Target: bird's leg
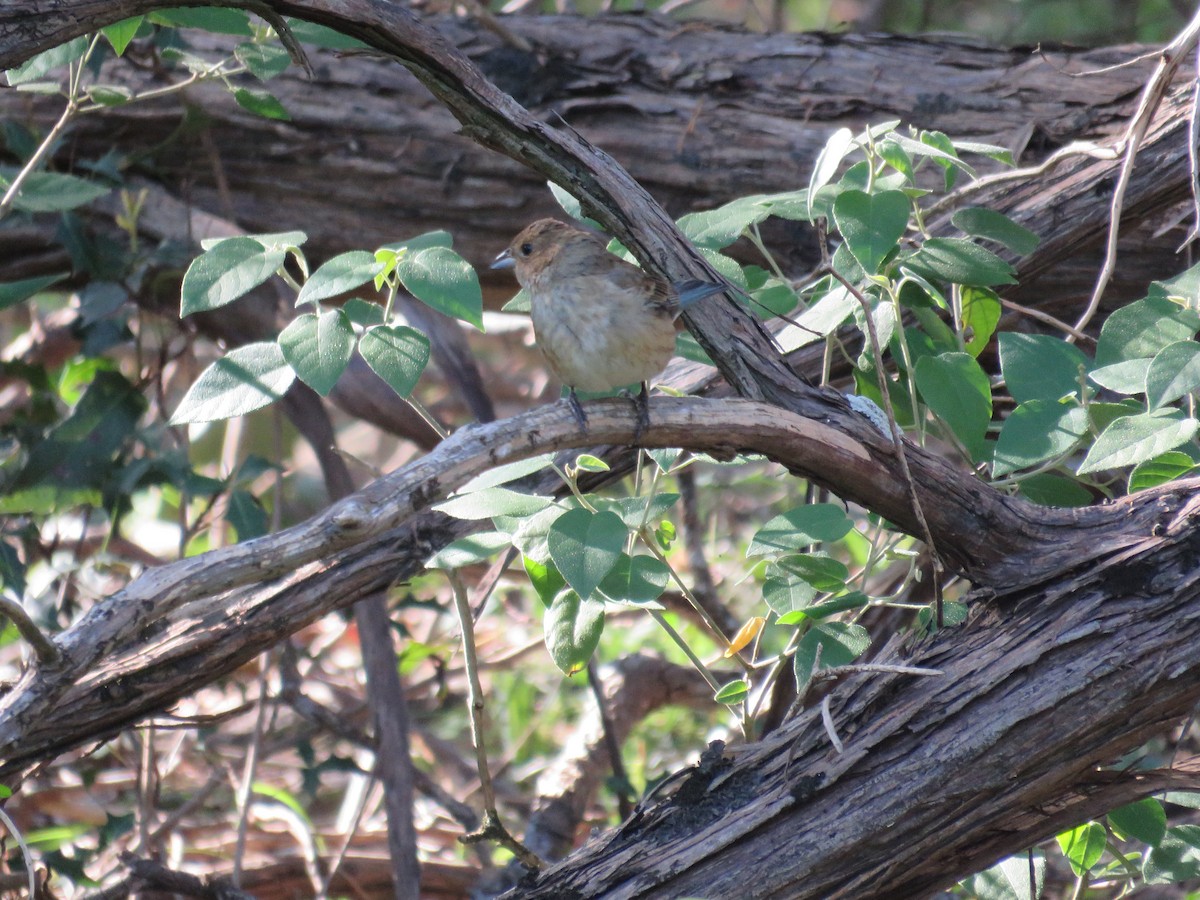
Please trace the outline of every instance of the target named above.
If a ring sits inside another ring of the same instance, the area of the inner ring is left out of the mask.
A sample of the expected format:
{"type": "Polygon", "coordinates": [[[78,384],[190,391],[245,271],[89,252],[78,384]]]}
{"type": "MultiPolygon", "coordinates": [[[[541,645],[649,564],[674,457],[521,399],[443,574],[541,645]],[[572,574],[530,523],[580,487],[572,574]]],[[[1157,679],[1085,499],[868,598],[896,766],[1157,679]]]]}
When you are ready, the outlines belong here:
{"type": "Polygon", "coordinates": [[[639,392],[633,399],[637,416],[634,434],[634,443],[639,442],[643,433],[649,426],[649,399],[647,382],[643,381],[639,392]]]}
{"type": "Polygon", "coordinates": [[[588,428],[587,416],[577,396],[575,389],[572,386],[569,390],[568,401],[571,411],[574,417],[582,430],[586,432],[588,428]]]}

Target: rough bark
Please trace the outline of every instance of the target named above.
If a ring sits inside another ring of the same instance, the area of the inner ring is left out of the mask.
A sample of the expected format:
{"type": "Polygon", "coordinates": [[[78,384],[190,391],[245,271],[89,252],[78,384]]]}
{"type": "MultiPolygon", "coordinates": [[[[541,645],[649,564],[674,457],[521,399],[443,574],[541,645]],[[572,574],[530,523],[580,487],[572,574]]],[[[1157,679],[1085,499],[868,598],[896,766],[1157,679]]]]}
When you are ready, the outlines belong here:
{"type": "MultiPolygon", "coordinates": [[[[829,706],[846,750],[833,752],[818,713],[802,714],[766,741],[723,754],[718,748],[626,823],[514,893],[519,896],[907,897],[924,895],[1085,817],[1178,781],[1178,774],[1116,775],[1096,769],[1187,712],[1200,697],[1196,519],[1200,484],[1178,483],[1097,509],[1049,512],[1005,497],[929,454],[910,448],[913,479],[940,553],[981,587],[970,623],[912,647],[893,645],[883,657],[938,668],[943,676],[857,675],[835,689],[829,706]]],[[[0,703],[0,772],[10,775],[57,752],[130,723],[236,664],[328,609],[351,602],[419,565],[455,528],[420,513],[464,479],[499,462],[580,442],[562,407],[463,432],[414,465],[379,481],[297,529],[151,571],[57,638],[65,659],[60,670],[31,669],[0,703]]],[[[732,305],[713,302],[689,314],[689,323],[736,392],[760,402],[657,401],[646,444],[757,451],[917,532],[906,484],[889,441],[838,399],[796,380],[758,327],[732,305]]],[[[366,0],[267,3],[265,7],[333,25],[401,58],[479,142],[501,150],[566,185],[653,270],[673,278],[713,275],[639,186],[575,133],[551,128],[529,115],[397,6],[366,0]]],[[[1000,205],[1043,215],[1057,242],[1039,258],[1043,268],[1099,233],[1113,162],[1076,158],[1046,177],[999,190],[1000,205]],[[1054,183],[1057,208],[1037,203],[1054,183]]],[[[1181,196],[1185,179],[1184,100],[1176,95],[1165,105],[1147,142],[1149,164],[1130,193],[1129,219],[1144,220],[1181,196]]],[[[0,10],[0,65],[14,61],[13,36],[26,38],[23,53],[162,2],[48,3],[33,21],[0,10]]],[[[591,406],[592,440],[628,441],[633,422],[627,403],[591,406]]]]}
{"type": "MultiPolygon", "coordinates": [[[[896,118],[920,128],[1010,147],[1026,165],[1073,141],[1107,141],[1119,136],[1152,61],[1073,78],[1135,57],[1143,47],[1045,53],[991,48],[966,39],[862,35],[750,34],[718,26],[639,16],[609,16],[584,21],[551,17],[511,17],[505,24],[536,49],[526,54],[469,21],[439,18],[436,26],[494,82],[547,122],[562,118],[621,163],[674,216],[740,196],[793,189],[806,183],[814,158],[833,130],[896,118]]],[[[114,147],[178,198],[251,231],[276,231],[281,221],[303,226],[315,257],[382,243],[434,228],[449,229],[466,258],[483,264],[528,220],[557,211],[539,175],[456,134],[455,119],[414,77],[390,61],[311,51],[316,79],[295,68],[266,85],[290,111],[292,122],[274,122],[249,114],[219,84],[194,85],[186,95],[115,108],[76,121],[62,150],[62,158],[95,158],[114,147]]],[[[1053,195],[1040,191],[1041,211],[1022,209],[1040,234],[1057,237],[1053,278],[1039,285],[1022,279],[1024,296],[1069,299],[1085,292],[1095,268],[1092,253],[1068,266],[1060,248],[1071,245],[1072,257],[1091,243],[1095,231],[1079,232],[1053,195]]],[[[1134,290],[1174,266],[1178,234],[1138,238],[1139,253],[1122,265],[1116,296],[1134,290]]],[[[0,91],[0,116],[32,120],[46,130],[61,112],[61,99],[0,91]]],[[[781,226],[771,234],[773,248],[795,272],[813,261],[816,247],[803,228],[781,226]]],[[[53,266],[42,239],[0,261],[0,274],[53,266]]],[[[112,80],[139,91],[162,86],[164,78],[153,69],[110,66],[112,80]]],[[[192,32],[196,49],[215,55],[233,42],[192,32]]],[[[0,67],[15,60],[0,33],[0,67]]],[[[1178,198],[1185,182],[1172,175],[1164,186],[1178,198]]],[[[1010,185],[988,198],[1003,208],[1010,185]]]]}

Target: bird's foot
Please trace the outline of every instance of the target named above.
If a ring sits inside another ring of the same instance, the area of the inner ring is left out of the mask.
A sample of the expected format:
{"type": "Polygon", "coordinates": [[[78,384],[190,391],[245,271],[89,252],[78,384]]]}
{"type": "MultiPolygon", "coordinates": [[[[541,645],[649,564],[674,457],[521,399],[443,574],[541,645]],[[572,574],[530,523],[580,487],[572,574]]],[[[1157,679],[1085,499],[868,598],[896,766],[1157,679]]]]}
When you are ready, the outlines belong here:
{"type": "Polygon", "coordinates": [[[642,382],[640,392],[632,398],[637,416],[633,439],[635,444],[640,442],[642,435],[650,425],[649,414],[649,402],[648,387],[646,382],[642,382]]]}
{"type": "Polygon", "coordinates": [[[572,413],[580,428],[585,432],[588,430],[588,422],[586,413],[585,413],[574,389],[571,387],[568,397],[568,403],[572,413]]]}

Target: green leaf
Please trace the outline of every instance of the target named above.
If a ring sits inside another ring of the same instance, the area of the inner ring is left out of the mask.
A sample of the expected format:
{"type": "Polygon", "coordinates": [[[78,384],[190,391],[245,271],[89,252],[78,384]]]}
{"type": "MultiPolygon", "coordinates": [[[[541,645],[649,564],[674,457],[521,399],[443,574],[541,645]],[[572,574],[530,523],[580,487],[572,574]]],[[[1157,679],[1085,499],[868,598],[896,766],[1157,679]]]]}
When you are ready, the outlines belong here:
{"type": "Polygon", "coordinates": [[[1046,400],[1032,400],[1018,406],[1006,419],[999,435],[993,455],[993,476],[997,477],[1062,456],[1070,452],[1088,432],[1088,411],[1074,403],[1065,403],[1046,400]]]}
{"type": "Polygon", "coordinates": [[[1041,241],[1038,235],[1020,225],[1004,214],[982,207],[969,207],[955,211],[951,220],[955,227],[972,236],[993,241],[1000,244],[1018,255],[1026,255],[1033,252],[1041,241]]]}
{"type": "Polygon", "coordinates": [[[256,241],[268,250],[288,251],[295,249],[307,241],[307,236],[304,231],[295,230],[283,232],[234,237],[205,238],[200,241],[202,249],[206,251],[212,250],[226,242],[242,240],[247,237],[256,241]]]}
{"type": "MultiPolygon", "coordinates": [[[[52,212],[64,212],[82,206],[110,193],[110,187],[72,175],[54,172],[34,172],[25,179],[13,202],[13,208],[31,213],[52,212]]],[[[10,183],[15,173],[10,167],[4,167],[0,172],[0,187],[10,183]]]]}
{"type": "Polygon", "coordinates": [[[1112,403],[1093,401],[1088,404],[1088,408],[1091,427],[1094,433],[1100,433],[1114,421],[1121,417],[1139,414],[1144,411],[1144,406],[1136,400],[1126,399],[1118,403],[1112,403]]]}
{"type": "Polygon", "coordinates": [[[651,604],[659,598],[666,589],[670,579],[670,569],[656,557],[645,555],[633,557],[622,553],[611,570],[598,586],[598,591],[611,601],[637,605],[651,604]]]}
{"type": "Polygon", "coordinates": [[[546,612],[543,622],[546,645],[554,662],[563,673],[570,676],[584,668],[596,649],[604,627],[604,603],[583,600],[573,591],[565,591],[556,598],[546,612]]]}
{"type": "Polygon", "coordinates": [[[953,188],[958,176],[959,168],[951,159],[956,160],[958,155],[953,143],[945,134],[937,131],[926,131],[921,134],[920,142],[941,151],[945,156],[936,156],[932,158],[934,163],[944,170],[944,188],[947,193],[953,188]]]}
{"type": "Polygon", "coordinates": [[[830,183],[844,159],[856,146],[855,138],[849,128],[840,128],[831,135],[815,161],[808,187],[807,202],[807,211],[809,220],[813,217],[815,199],[821,188],[830,183]]]}
{"type": "Polygon", "coordinates": [[[130,89],[123,86],[95,85],[85,89],[89,99],[101,106],[110,107],[122,105],[131,101],[134,95],[130,89]]]}
{"type": "Polygon", "coordinates": [[[1165,835],[1143,861],[1142,872],[1145,883],[1149,885],[1177,883],[1200,877],[1200,825],[1179,825],[1168,829],[1165,835]]]}
{"type": "Polygon", "coordinates": [[[458,493],[463,494],[511,482],[545,468],[554,460],[555,453],[546,453],[537,456],[493,468],[473,478],[459,488],[458,493]]]}
{"type": "Polygon", "coordinates": [[[1046,868],[1045,855],[1040,851],[1033,851],[1033,884],[1031,893],[1031,863],[1028,854],[1023,853],[1004,860],[981,873],[975,874],[960,882],[960,888],[965,892],[965,896],[974,900],[1040,900],[1043,896],[1046,868]]]}
{"type": "Polygon", "coordinates": [[[771,318],[777,316],[786,315],[796,308],[798,301],[798,297],[795,291],[788,285],[772,277],[761,289],[752,292],[753,301],[752,310],[758,318],[771,318]]]}
{"type": "Polygon", "coordinates": [[[890,135],[888,138],[876,145],[876,150],[885,162],[903,175],[908,182],[915,182],[914,171],[911,157],[896,139],[897,135],[890,135]]]}
{"type": "Polygon", "coordinates": [[[803,550],[813,544],[839,540],[851,530],[854,525],[841,507],[826,502],[801,506],[772,518],[756,533],[747,551],[747,556],[803,550]]]}
{"type": "Polygon", "coordinates": [[[1015,165],[1011,150],[1000,146],[965,140],[955,140],[951,143],[956,150],[985,156],[1010,167],[1015,165]]]}
{"type": "Polygon", "coordinates": [[[617,514],[607,511],[595,513],[578,507],[569,511],[558,518],[550,528],[546,539],[550,557],[571,586],[583,599],[590,599],[600,584],[616,565],[629,532],[617,514]]]}
{"type": "Polygon", "coordinates": [[[1192,339],[1200,328],[1200,315],[1165,298],[1148,298],[1130,304],[1112,313],[1102,326],[1096,353],[1096,365],[1102,366],[1134,359],[1156,356],[1162,349],[1173,343],[1192,339]]]}
{"type": "Polygon", "coordinates": [[[838,622],[821,622],[813,626],[800,641],[794,657],[794,668],[798,686],[802,689],[808,682],[813,672],[817,646],[821,646],[820,668],[825,669],[850,664],[870,646],[870,635],[862,625],[838,622]]]}
{"type": "Polygon", "coordinates": [[[0,542],[0,587],[12,596],[18,599],[22,598],[26,589],[26,566],[21,560],[15,548],[7,542],[0,542]]]}
{"type": "Polygon", "coordinates": [[[1136,358],[1098,367],[1088,373],[1089,380],[1098,385],[1114,392],[1130,395],[1144,393],[1146,386],[1146,379],[1151,362],[1151,358],[1136,358]]]}
{"type": "Polygon", "coordinates": [[[1184,444],[1194,436],[1200,424],[1196,419],[1184,416],[1178,410],[1160,410],[1147,413],[1121,417],[1112,422],[1098,437],[1077,471],[1082,474],[1135,465],[1184,444]]]}
{"type": "Polygon", "coordinates": [[[798,624],[808,619],[817,620],[848,611],[865,609],[871,601],[866,595],[859,591],[851,591],[841,596],[781,616],[777,623],[781,625],[787,625],[798,624]]]}
{"type": "Polygon", "coordinates": [[[798,554],[784,557],[776,561],[776,566],[798,576],[818,590],[824,592],[833,592],[843,590],[849,577],[849,571],[843,563],[828,556],[809,554],[798,554]]]}
{"type": "Polygon", "coordinates": [[[911,205],[906,195],[899,191],[886,191],[874,194],[848,189],[838,196],[833,207],[834,220],[851,253],[867,275],[876,274],[885,258],[895,250],[907,227],[911,205]]]}
{"type": "Polygon", "coordinates": [[[1155,798],[1147,797],[1109,812],[1107,818],[1114,830],[1122,837],[1138,840],[1152,847],[1157,846],[1166,834],[1166,814],[1161,802],[1155,798]]]}
{"type": "Polygon", "coordinates": [[[788,324],[776,337],[785,344],[785,350],[790,351],[821,339],[839,328],[860,306],[856,298],[845,288],[838,284],[813,303],[799,316],[793,317],[798,326],[788,324]]]}
{"type": "Polygon", "coordinates": [[[549,532],[554,523],[564,514],[564,510],[559,505],[553,505],[536,514],[509,521],[501,521],[496,523],[498,529],[509,531],[514,545],[526,556],[540,563],[544,563],[551,559],[547,544],[549,532]]]}
{"type": "Polygon", "coordinates": [[[552,564],[539,562],[527,556],[523,556],[523,566],[535,590],[544,606],[548,609],[561,590],[566,586],[566,582],[562,575],[552,564]]]}
{"type": "Polygon", "coordinates": [[[937,141],[915,140],[900,133],[889,135],[888,139],[895,142],[913,156],[921,156],[930,158],[938,162],[960,169],[970,175],[975,175],[972,167],[960,159],[957,153],[939,146],[937,141]]]}
{"type": "Polygon", "coordinates": [[[978,357],[989,343],[1002,314],[1002,307],[998,296],[988,288],[964,287],[961,292],[962,326],[966,342],[964,349],[974,357],[978,357]]]}
{"type": "Polygon", "coordinates": [[[1041,473],[1021,479],[1019,485],[1020,492],[1028,499],[1037,504],[1050,507],[1061,507],[1065,508],[1087,506],[1093,502],[1093,496],[1089,490],[1072,479],[1049,473],[1041,473]]]}
{"type": "Polygon", "coordinates": [[[482,296],[478,278],[473,268],[453,250],[443,247],[430,247],[402,256],[397,265],[397,274],[404,285],[415,297],[438,311],[471,324],[482,331],[482,296]]]}
{"type": "Polygon", "coordinates": [[[596,502],[598,508],[615,512],[629,529],[639,528],[646,524],[653,524],[666,515],[679,499],[681,494],[669,492],[659,492],[652,495],[612,499],[598,498],[596,502]]]}
{"type": "Polygon", "coordinates": [[[253,33],[248,15],[240,10],[223,8],[188,7],[151,13],[149,17],[151,21],[157,24],[178,27],[197,28],[217,33],[251,37],[253,33]]]}
{"type": "Polygon", "coordinates": [[[430,354],[430,344],[428,338],[420,332],[407,326],[378,325],[368,328],[359,341],[359,351],[372,370],[390,386],[401,397],[409,396],[427,365],[430,354]]]}
{"type": "Polygon", "coordinates": [[[552,498],[538,496],[501,487],[492,487],[456,495],[433,507],[437,510],[457,519],[472,520],[490,518],[494,516],[509,516],[524,517],[543,510],[554,502],[552,498]]]}
{"type": "Polygon", "coordinates": [[[295,306],[307,303],[314,303],[352,290],[372,280],[382,267],[373,254],[365,251],[352,251],[335,257],[318,268],[305,283],[297,297],[295,306]]]}
{"type": "Polygon", "coordinates": [[[737,679],[723,685],[714,696],[714,700],[719,703],[727,705],[733,705],[741,702],[746,699],[749,693],[749,689],[747,683],[741,679],[737,679]]]}
{"type": "Polygon", "coordinates": [[[1161,485],[1193,473],[1197,465],[1196,461],[1187,454],[1179,451],[1169,451],[1138,464],[1131,472],[1128,485],[1128,492],[1132,493],[1161,485]]]}
{"type": "Polygon", "coordinates": [[[610,471],[611,467],[602,459],[590,454],[580,454],[576,459],[574,463],[574,468],[580,471],[595,473],[601,473],[610,471]]]}
{"type": "Polygon", "coordinates": [[[968,240],[953,238],[930,238],[914,253],[905,259],[906,265],[925,277],[970,286],[989,286],[999,284],[1012,284],[1016,282],[1011,265],[991,252],[968,240]]]}
{"type": "Polygon", "coordinates": [[[795,612],[808,609],[819,591],[807,580],[797,577],[771,577],[763,582],[763,598],[769,608],[782,617],[795,612]]]}
{"type": "Polygon", "coordinates": [[[528,292],[522,288],[500,308],[502,312],[517,314],[529,314],[531,310],[530,298],[528,292]]]}
{"type": "Polygon", "coordinates": [[[279,100],[271,93],[262,89],[244,88],[238,88],[233,91],[235,101],[245,109],[265,118],[286,121],[290,120],[291,116],[279,100]]]}
{"type": "Polygon", "coordinates": [[[453,244],[453,237],[444,230],[432,230],[402,241],[386,244],[381,247],[380,251],[389,251],[401,255],[406,252],[414,253],[420,250],[437,247],[450,249],[453,244]]]}
{"type": "Polygon", "coordinates": [[[1194,310],[1200,301],[1200,262],[1193,265],[1183,272],[1169,279],[1152,283],[1147,295],[1152,298],[1173,298],[1183,306],[1194,310]]]}
{"type": "Polygon", "coordinates": [[[340,310],[334,309],[318,315],[306,314],[296,318],[279,335],[278,342],[286,360],[298,377],[322,396],[327,396],[336,384],[349,361],[354,350],[355,338],[353,328],[347,316],[340,310]]]}
{"type": "Polygon", "coordinates": [[[283,265],[286,253],[283,248],[269,248],[256,238],[238,237],[221,241],[193,261],[184,276],[182,290],[181,316],[219,308],[239,298],[267,280],[283,265]]]}
{"type": "Polygon", "coordinates": [[[330,28],[295,18],[286,18],[285,21],[298,41],[333,50],[364,49],[369,46],[361,40],[345,35],[330,28]]]}
{"type": "Polygon", "coordinates": [[[40,80],[54,70],[65,67],[81,58],[87,50],[87,38],[82,36],[36,55],[17,67],[7,71],[9,86],[15,86],[40,80]]]}
{"type": "Polygon", "coordinates": [[[266,406],[282,397],[295,379],[295,373],[287,363],[278,344],[274,342],[259,342],[237,348],[208,367],[191,387],[171,419],[171,424],[183,424],[231,418],[266,406]]]}
{"type": "Polygon", "coordinates": [[[581,221],[585,219],[580,202],[575,197],[555,183],[548,181],[547,185],[559,206],[572,218],[581,221]]]}
{"type": "Polygon", "coordinates": [[[235,529],[238,541],[243,542],[268,533],[268,521],[266,511],[258,500],[247,490],[235,490],[230,493],[228,505],[225,514],[225,520],[235,529]]]}
{"type": "Polygon", "coordinates": [[[1104,851],[1107,839],[1103,826],[1094,822],[1089,822],[1058,835],[1056,839],[1063,853],[1069,861],[1076,875],[1082,875],[1092,869],[1099,861],[1104,851]]]}
{"type": "Polygon", "coordinates": [[[103,34],[110,44],[118,57],[122,55],[129,44],[136,35],[145,17],[138,15],[109,25],[101,29],[103,34]]]}
{"type": "Polygon", "coordinates": [[[476,533],[455,541],[442,548],[425,563],[427,568],[442,569],[455,569],[481,562],[489,558],[502,549],[512,544],[508,534],[497,531],[476,533]]]}
{"type": "Polygon", "coordinates": [[[684,215],[676,223],[685,236],[695,245],[713,250],[721,250],[737,241],[747,228],[767,218],[770,210],[760,204],[758,196],[737,199],[717,209],[684,215]]]}
{"type": "Polygon", "coordinates": [[[1180,398],[1200,388],[1200,344],[1190,339],[1167,345],[1155,356],[1146,373],[1146,393],[1149,407],[1153,409],[1180,398]]]}
{"type": "Polygon", "coordinates": [[[40,292],[46,288],[66,278],[68,273],[63,272],[47,275],[34,277],[6,283],[0,283],[0,310],[4,309],[22,302],[40,292]]]}
{"type": "Polygon", "coordinates": [[[1080,389],[1080,369],[1086,370],[1090,362],[1083,352],[1073,345],[1055,337],[1004,332],[998,338],[1001,369],[1009,392],[1018,403],[1039,399],[1056,401],[1067,395],[1077,395],[1080,389]]]}
{"type": "Polygon", "coordinates": [[[287,50],[278,44],[245,42],[235,46],[234,53],[237,59],[259,80],[266,81],[280,74],[288,68],[291,63],[291,58],[287,50]]]}
{"type": "Polygon", "coordinates": [[[347,301],[342,308],[353,324],[366,328],[383,323],[384,308],[375,303],[355,297],[347,301]]]}
{"type": "Polygon", "coordinates": [[[953,432],[977,462],[986,456],[985,434],[991,419],[992,407],[990,385],[987,376],[974,358],[968,353],[953,352],[934,357],[930,356],[919,359],[915,369],[915,380],[921,395],[930,408],[953,432]]]}

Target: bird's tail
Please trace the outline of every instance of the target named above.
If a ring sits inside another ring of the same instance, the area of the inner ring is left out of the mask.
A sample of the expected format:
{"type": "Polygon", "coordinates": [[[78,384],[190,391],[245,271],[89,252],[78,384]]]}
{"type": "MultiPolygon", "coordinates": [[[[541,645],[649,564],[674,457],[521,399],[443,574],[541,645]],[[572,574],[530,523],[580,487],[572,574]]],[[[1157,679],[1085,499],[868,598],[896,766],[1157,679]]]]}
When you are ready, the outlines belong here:
{"type": "Polygon", "coordinates": [[[674,286],[680,307],[684,308],[703,299],[718,293],[728,290],[728,285],[694,280],[688,280],[675,283],[674,286]]]}

